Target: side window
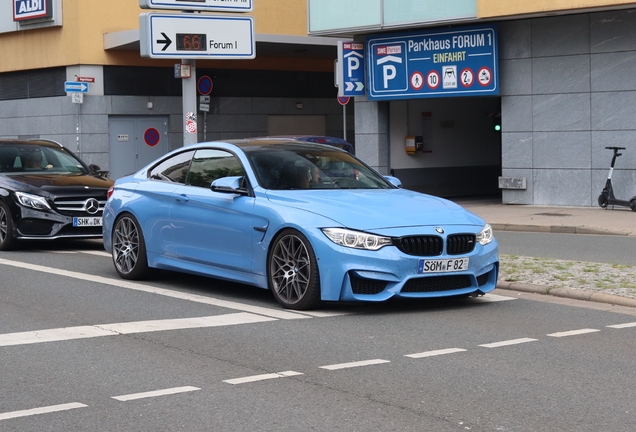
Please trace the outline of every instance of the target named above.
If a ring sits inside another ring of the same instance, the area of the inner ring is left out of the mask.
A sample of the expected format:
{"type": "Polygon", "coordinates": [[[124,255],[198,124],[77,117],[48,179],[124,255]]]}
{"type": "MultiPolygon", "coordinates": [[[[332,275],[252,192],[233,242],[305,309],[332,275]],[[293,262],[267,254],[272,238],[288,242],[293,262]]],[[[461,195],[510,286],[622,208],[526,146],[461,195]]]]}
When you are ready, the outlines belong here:
{"type": "Polygon", "coordinates": [[[186,177],[194,151],[184,151],[186,152],[179,153],[165,160],[150,170],[148,175],[150,179],[185,184],[186,177]]]}
{"type": "Polygon", "coordinates": [[[187,180],[187,184],[200,187],[210,188],[212,182],[219,178],[231,176],[244,176],[244,171],[240,162],[236,156],[229,152],[223,150],[209,149],[200,149],[195,153],[187,180]]]}

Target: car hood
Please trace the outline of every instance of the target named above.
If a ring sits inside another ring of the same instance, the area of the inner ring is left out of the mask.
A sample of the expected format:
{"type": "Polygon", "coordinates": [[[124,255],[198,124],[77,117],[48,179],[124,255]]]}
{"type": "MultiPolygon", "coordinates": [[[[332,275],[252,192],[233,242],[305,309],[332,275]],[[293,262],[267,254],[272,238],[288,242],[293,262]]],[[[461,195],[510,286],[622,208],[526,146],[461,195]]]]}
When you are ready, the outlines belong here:
{"type": "Polygon", "coordinates": [[[102,190],[105,192],[113,184],[113,180],[96,175],[76,173],[66,174],[36,174],[20,173],[6,175],[7,180],[14,184],[15,190],[30,190],[39,189],[55,196],[85,195],[89,191],[102,190]]]}
{"type": "Polygon", "coordinates": [[[271,202],[312,212],[331,219],[347,227],[361,230],[440,225],[467,225],[482,226],[486,223],[478,216],[448,200],[403,189],[385,189],[383,190],[354,190],[340,191],[336,190],[286,191],[268,191],[267,196],[271,202]]]}

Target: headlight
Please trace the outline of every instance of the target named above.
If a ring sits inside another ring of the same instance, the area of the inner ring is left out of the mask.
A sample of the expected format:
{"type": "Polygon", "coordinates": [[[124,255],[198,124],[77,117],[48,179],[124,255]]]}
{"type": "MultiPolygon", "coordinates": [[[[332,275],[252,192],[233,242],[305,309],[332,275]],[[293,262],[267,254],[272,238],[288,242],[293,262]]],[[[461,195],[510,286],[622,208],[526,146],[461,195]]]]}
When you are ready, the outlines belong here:
{"type": "Polygon", "coordinates": [[[476,239],[481,245],[486,245],[493,241],[494,238],[492,228],[489,224],[486,224],[479,234],[478,232],[476,239]]]}
{"type": "Polygon", "coordinates": [[[18,199],[19,203],[26,207],[32,208],[38,210],[51,210],[51,209],[45,198],[40,196],[30,194],[21,192],[15,192],[16,198],[18,199]]]}
{"type": "Polygon", "coordinates": [[[393,240],[389,237],[380,236],[363,232],[337,228],[323,228],[322,231],[331,241],[341,246],[359,249],[370,250],[377,250],[387,245],[391,245],[393,240]]]}

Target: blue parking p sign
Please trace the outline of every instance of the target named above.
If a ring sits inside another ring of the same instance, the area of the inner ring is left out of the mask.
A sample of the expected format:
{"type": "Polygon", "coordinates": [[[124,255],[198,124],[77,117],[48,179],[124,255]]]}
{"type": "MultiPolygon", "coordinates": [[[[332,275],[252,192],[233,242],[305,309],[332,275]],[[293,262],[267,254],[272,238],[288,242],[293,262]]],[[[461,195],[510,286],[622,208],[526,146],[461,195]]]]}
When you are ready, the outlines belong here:
{"type": "Polygon", "coordinates": [[[495,95],[499,95],[498,73],[497,32],[495,25],[471,27],[387,36],[383,35],[367,37],[366,46],[368,96],[369,100],[393,100],[400,99],[495,95]]]}
{"type": "Polygon", "coordinates": [[[360,42],[338,42],[338,61],[339,69],[338,71],[339,95],[347,97],[361,96],[365,96],[366,92],[366,88],[364,64],[364,44],[360,42]]]}

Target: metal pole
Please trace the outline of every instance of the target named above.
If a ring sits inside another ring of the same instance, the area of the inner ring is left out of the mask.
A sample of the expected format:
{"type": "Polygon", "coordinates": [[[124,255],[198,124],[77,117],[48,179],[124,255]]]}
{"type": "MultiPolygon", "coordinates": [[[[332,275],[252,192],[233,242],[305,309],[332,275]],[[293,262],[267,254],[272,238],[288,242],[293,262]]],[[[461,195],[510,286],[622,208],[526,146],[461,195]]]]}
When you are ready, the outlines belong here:
{"type": "Polygon", "coordinates": [[[346,111],[346,104],[343,104],[343,137],[346,142],[347,139],[347,130],[346,111]]]}
{"type": "Polygon", "coordinates": [[[183,145],[186,146],[197,143],[198,139],[197,120],[197,102],[196,98],[197,94],[196,83],[196,60],[184,59],[181,60],[182,64],[187,64],[191,66],[191,73],[190,78],[182,78],[182,93],[183,115],[183,145]]]}

